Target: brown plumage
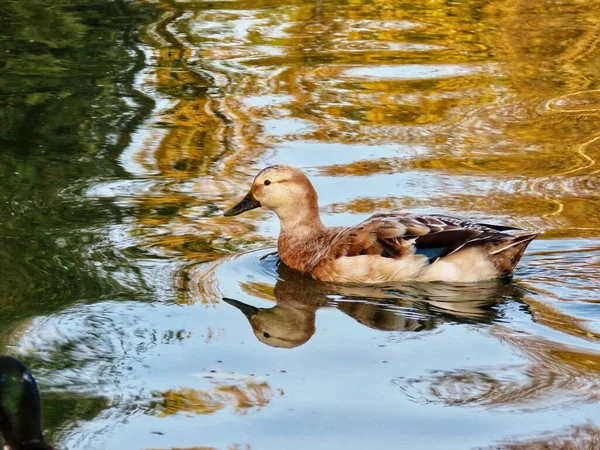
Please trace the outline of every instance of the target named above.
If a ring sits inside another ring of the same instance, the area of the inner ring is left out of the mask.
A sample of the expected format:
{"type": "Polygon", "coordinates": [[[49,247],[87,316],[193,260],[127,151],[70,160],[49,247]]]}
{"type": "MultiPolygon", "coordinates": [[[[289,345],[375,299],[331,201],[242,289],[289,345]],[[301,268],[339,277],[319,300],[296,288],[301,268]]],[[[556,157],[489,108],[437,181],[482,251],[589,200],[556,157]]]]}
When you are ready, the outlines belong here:
{"type": "Polygon", "coordinates": [[[328,281],[372,283],[404,280],[469,282],[511,274],[527,246],[539,233],[513,234],[507,232],[523,231],[516,228],[479,223],[441,215],[418,216],[405,213],[377,214],[353,227],[325,227],[320,220],[316,192],[308,179],[300,170],[287,166],[270,166],[258,174],[248,195],[225,215],[233,215],[261,206],[271,209],[280,217],[281,225],[278,247],[280,257],[285,264],[302,272],[309,273],[317,280],[328,281]]]}

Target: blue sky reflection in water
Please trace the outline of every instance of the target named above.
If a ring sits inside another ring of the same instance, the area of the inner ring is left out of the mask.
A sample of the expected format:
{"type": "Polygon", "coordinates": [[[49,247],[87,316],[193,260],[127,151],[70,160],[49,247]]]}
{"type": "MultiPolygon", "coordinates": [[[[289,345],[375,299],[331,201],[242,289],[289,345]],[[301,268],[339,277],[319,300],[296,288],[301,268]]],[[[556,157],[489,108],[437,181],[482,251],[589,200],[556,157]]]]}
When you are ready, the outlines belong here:
{"type": "Polygon", "coordinates": [[[58,0],[50,9],[44,1],[15,1],[0,4],[0,215],[0,323],[2,352],[22,357],[37,375],[43,394],[46,430],[59,447],[72,449],[199,448],[243,449],[358,448],[471,449],[596,448],[600,437],[600,328],[598,324],[600,246],[598,140],[600,101],[598,81],[600,16],[596,2],[466,1],[250,2],[58,0]],[[225,219],[220,214],[245,193],[256,170],[270,163],[291,163],[308,171],[320,196],[323,219],[329,225],[349,225],[377,211],[405,209],[423,213],[442,212],[545,231],[527,253],[512,282],[490,282],[471,286],[419,285],[372,287],[327,286],[299,277],[280,265],[273,251],[279,224],[265,210],[225,219]]]}

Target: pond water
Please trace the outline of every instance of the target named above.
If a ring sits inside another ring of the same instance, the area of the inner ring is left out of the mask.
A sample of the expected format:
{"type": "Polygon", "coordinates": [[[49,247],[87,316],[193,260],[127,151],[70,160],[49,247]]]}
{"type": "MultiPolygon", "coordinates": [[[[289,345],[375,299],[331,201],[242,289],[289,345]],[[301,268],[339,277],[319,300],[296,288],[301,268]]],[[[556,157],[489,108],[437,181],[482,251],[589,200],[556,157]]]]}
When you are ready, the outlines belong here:
{"type": "Polygon", "coordinates": [[[215,448],[224,449],[516,449],[600,448],[600,54],[600,2],[587,0],[331,0],[132,1],[111,0],[12,0],[0,2],[0,351],[16,356],[28,363],[41,387],[47,437],[62,449],[215,448]],[[258,169],[273,163],[293,164],[308,172],[318,191],[324,223],[349,226],[380,210],[443,213],[540,231],[511,280],[463,286],[409,284],[381,287],[332,286],[298,276],[279,263],[275,248],[279,222],[264,209],[227,219],[221,214],[245,193],[258,169]]]}

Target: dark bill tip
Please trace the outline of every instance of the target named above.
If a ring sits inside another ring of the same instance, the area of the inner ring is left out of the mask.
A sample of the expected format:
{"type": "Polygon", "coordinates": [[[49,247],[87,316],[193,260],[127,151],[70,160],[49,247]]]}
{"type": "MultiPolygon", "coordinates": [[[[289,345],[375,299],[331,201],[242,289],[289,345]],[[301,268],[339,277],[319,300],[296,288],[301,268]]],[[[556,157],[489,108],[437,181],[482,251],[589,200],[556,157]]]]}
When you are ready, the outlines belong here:
{"type": "Polygon", "coordinates": [[[223,301],[237,308],[249,319],[254,315],[258,313],[259,309],[255,307],[233,299],[223,297],[223,301]]]}
{"type": "Polygon", "coordinates": [[[260,202],[255,198],[251,191],[240,201],[240,202],[233,207],[228,210],[224,212],[224,216],[228,217],[237,215],[250,210],[257,208],[261,206],[260,202]]]}

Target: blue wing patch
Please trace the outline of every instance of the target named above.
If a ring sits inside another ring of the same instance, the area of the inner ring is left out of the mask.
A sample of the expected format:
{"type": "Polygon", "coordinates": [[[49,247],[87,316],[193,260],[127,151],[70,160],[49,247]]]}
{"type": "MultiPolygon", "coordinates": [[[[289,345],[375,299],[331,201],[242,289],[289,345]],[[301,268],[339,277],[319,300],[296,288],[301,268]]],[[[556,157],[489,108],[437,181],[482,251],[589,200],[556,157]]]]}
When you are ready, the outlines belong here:
{"type": "Polygon", "coordinates": [[[446,250],[446,247],[439,247],[435,248],[417,248],[415,253],[417,254],[426,256],[428,258],[430,263],[431,263],[438,258],[444,254],[446,250]]]}

